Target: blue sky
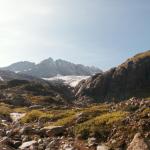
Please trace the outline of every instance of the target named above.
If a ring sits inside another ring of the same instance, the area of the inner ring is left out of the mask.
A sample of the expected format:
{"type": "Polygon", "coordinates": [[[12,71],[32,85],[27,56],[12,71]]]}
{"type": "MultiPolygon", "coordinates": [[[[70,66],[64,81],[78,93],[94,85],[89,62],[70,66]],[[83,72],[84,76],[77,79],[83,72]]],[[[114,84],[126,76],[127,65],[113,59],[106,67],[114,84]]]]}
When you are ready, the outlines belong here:
{"type": "Polygon", "coordinates": [[[1,51],[0,60],[0,66],[5,66],[17,61],[24,60],[39,62],[43,59],[50,57],[57,59],[59,58],[71,61],[75,63],[81,63],[85,65],[94,65],[104,70],[105,70],[118,65],[135,54],[150,49],[150,45],[149,41],[150,37],[150,1],[148,0],[140,1],[142,0],[12,0],[0,0],[0,53],[1,51]]]}

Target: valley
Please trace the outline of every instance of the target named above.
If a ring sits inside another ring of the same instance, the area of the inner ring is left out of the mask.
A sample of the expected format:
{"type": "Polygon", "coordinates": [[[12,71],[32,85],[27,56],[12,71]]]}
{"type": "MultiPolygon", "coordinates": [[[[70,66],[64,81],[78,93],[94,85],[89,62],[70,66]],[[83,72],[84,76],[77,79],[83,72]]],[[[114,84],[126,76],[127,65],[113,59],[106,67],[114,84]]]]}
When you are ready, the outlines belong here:
{"type": "Polygon", "coordinates": [[[28,74],[18,73],[8,70],[0,70],[0,150],[149,150],[150,146],[150,63],[150,51],[146,51],[145,53],[141,53],[129,59],[117,67],[104,72],[100,72],[90,76],[79,76],[66,74],[67,76],[58,75],[53,77],[43,78],[36,77],[28,74]]]}

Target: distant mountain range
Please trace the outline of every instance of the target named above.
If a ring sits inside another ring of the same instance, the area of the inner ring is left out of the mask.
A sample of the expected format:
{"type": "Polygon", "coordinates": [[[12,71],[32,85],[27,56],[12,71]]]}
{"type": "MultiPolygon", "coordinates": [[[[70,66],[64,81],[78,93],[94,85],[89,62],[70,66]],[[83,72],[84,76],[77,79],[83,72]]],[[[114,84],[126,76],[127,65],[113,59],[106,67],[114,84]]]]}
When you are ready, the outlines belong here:
{"type": "Polygon", "coordinates": [[[85,66],[80,64],[76,64],[63,60],[60,59],[56,60],[56,61],[51,58],[47,58],[49,59],[46,59],[37,64],[31,62],[25,61],[19,62],[12,64],[9,66],[0,69],[5,70],[7,70],[12,71],[16,73],[21,73],[37,77],[42,78],[46,78],[53,77],[57,75],[68,76],[68,75],[85,76],[89,76],[98,73],[103,73],[101,72],[103,71],[98,68],[91,66],[93,67],[85,66]]]}

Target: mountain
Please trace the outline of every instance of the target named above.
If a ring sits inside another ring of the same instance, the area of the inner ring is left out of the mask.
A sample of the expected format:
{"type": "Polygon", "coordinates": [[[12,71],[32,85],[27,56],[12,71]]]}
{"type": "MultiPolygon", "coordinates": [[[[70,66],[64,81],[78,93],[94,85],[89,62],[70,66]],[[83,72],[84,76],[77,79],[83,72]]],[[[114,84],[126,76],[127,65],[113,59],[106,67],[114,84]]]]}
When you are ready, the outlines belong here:
{"type": "MultiPolygon", "coordinates": [[[[104,73],[99,73],[87,79],[83,80],[74,88],[60,82],[53,82],[54,79],[63,80],[70,83],[81,79],[79,76],[73,76],[60,76],[49,78],[53,80],[48,81],[32,76],[5,70],[0,70],[0,149],[11,150],[17,150],[38,149],[43,150],[47,149],[64,150],[70,149],[85,150],[111,150],[150,150],[150,118],[150,51],[139,54],[129,59],[123,64],[104,73]],[[119,100],[126,99],[127,100],[115,103],[111,100],[119,100]],[[90,104],[85,102],[84,100],[95,100],[90,104]],[[139,96],[142,98],[134,97],[127,99],[126,98],[132,96],[139,96]],[[94,103],[96,100],[105,103],[94,103]],[[75,100],[75,92],[76,94],[77,100],[75,100]],[[109,100],[111,102],[105,102],[109,100]]],[[[26,64],[22,69],[26,68],[26,64]]]]}
{"type": "MultiPolygon", "coordinates": [[[[18,73],[19,72],[23,72],[29,70],[34,67],[35,67],[35,63],[30,62],[26,61],[22,61],[24,62],[18,62],[13,64],[8,67],[8,69],[7,68],[6,66],[6,70],[8,70],[12,71],[18,73]]],[[[3,69],[5,69],[4,67],[3,69]]]]}
{"type": "Polygon", "coordinates": [[[5,70],[9,70],[18,73],[22,73],[38,77],[42,78],[46,78],[53,77],[59,74],[64,76],[71,75],[84,76],[88,76],[92,75],[96,73],[103,72],[98,68],[94,67],[90,67],[79,64],[74,64],[70,62],[63,60],[59,59],[55,61],[51,58],[47,58],[49,59],[44,60],[38,64],[33,63],[25,61],[26,62],[18,62],[11,65],[7,67],[1,68],[1,69],[5,70]]]}
{"type": "Polygon", "coordinates": [[[12,71],[6,70],[0,70],[0,81],[9,81],[15,79],[21,80],[36,81],[36,80],[41,81],[41,79],[28,75],[19,73],[16,73],[12,71]]]}
{"type": "Polygon", "coordinates": [[[80,82],[75,89],[75,92],[78,99],[81,99],[89,97],[94,100],[99,102],[106,101],[119,100],[123,100],[134,96],[141,97],[149,97],[150,95],[150,51],[146,51],[146,52],[138,54],[131,58],[130,58],[122,64],[115,68],[109,69],[111,70],[104,72],[102,75],[101,73],[97,74],[86,80],[80,82]]]}

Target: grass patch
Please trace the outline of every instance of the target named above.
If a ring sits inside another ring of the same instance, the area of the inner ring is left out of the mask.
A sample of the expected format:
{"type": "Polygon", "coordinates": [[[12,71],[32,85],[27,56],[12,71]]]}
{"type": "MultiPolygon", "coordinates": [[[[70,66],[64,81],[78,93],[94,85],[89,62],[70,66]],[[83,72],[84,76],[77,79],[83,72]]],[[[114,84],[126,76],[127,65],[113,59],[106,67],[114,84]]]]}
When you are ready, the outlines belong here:
{"type": "Polygon", "coordinates": [[[127,113],[125,112],[117,111],[119,112],[107,113],[100,116],[98,116],[85,122],[75,126],[75,130],[74,131],[75,135],[81,135],[82,138],[87,138],[90,134],[98,136],[100,136],[100,137],[104,135],[104,133],[108,132],[110,127],[115,123],[119,122],[120,121],[125,117],[126,117],[127,113]]]}
{"type": "Polygon", "coordinates": [[[11,109],[10,105],[4,103],[0,103],[0,115],[7,116],[9,116],[12,111],[12,107],[11,109]]]}
{"type": "Polygon", "coordinates": [[[22,123],[28,123],[32,122],[37,121],[40,119],[44,118],[45,119],[49,119],[53,117],[53,115],[48,113],[44,113],[43,111],[36,110],[32,110],[32,111],[27,113],[21,120],[22,123]]]}
{"type": "Polygon", "coordinates": [[[4,105],[5,106],[0,106],[0,115],[2,115],[6,116],[10,115],[10,114],[12,111],[12,109],[4,105]]]}
{"type": "Polygon", "coordinates": [[[20,108],[15,108],[14,107],[13,112],[18,113],[27,113],[28,112],[28,108],[26,107],[18,107],[20,108]]]}
{"type": "Polygon", "coordinates": [[[150,114],[150,108],[146,108],[146,110],[145,108],[141,114],[141,117],[148,117],[148,114],[150,114]]]}
{"type": "Polygon", "coordinates": [[[75,115],[71,115],[73,116],[66,117],[62,119],[61,119],[51,125],[55,126],[68,126],[74,123],[72,122],[75,120],[76,116],[75,115]]]}

